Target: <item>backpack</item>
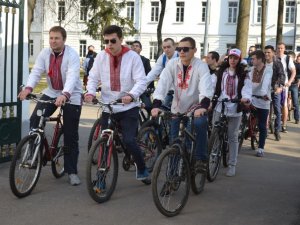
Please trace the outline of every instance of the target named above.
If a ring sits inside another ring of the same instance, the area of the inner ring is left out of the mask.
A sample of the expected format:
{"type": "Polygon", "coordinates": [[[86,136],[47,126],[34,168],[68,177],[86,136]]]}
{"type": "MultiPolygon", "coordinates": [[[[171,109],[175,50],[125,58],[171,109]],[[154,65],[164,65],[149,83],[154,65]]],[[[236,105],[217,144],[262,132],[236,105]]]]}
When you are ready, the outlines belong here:
{"type": "MultiPolygon", "coordinates": [[[[163,58],[162,64],[165,69],[165,67],[167,59],[167,55],[165,54],[164,53],[163,58]]],[[[176,57],[179,57],[178,51],[176,54],[176,57]]]]}
{"type": "Polygon", "coordinates": [[[89,72],[93,66],[94,60],[94,55],[91,55],[90,57],[89,55],[89,59],[87,67],[87,75],[89,75],[89,72]]]}

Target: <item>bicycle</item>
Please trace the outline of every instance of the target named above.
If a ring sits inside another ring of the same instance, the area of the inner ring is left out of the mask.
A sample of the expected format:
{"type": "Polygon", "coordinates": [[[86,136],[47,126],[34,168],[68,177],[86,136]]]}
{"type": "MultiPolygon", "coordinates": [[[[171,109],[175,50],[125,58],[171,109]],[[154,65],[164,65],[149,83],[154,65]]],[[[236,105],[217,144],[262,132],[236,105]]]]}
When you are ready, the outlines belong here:
{"type": "MultiPolygon", "coordinates": [[[[14,195],[20,198],[28,196],[34,189],[38,181],[41,171],[41,167],[46,165],[48,161],[50,161],[52,170],[54,177],[59,178],[64,175],[64,161],[63,157],[66,150],[64,146],[63,131],[63,124],[61,118],[64,110],[60,107],[58,115],[54,117],[45,117],[45,109],[36,111],[40,118],[38,127],[31,130],[28,135],[23,138],[19,143],[16,149],[15,155],[13,156],[10,167],[9,176],[10,186],[14,195]],[[54,131],[50,147],[46,138],[45,129],[46,123],[50,121],[56,122],[54,126],[54,131]]],[[[37,96],[31,94],[25,99],[48,104],[54,104],[55,100],[42,100],[37,98],[37,96]]]]}
{"type": "MultiPolygon", "coordinates": [[[[90,149],[87,161],[86,172],[86,177],[88,192],[92,199],[99,203],[102,203],[109,200],[113,193],[115,189],[117,181],[118,175],[118,169],[119,165],[117,152],[116,149],[116,143],[119,143],[125,154],[124,158],[132,159],[132,158],[122,141],[120,129],[121,129],[117,121],[114,119],[112,106],[118,104],[124,104],[119,101],[115,101],[108,103],[104,103],[100,101],[96,103],[109,110],[108,129],[101,130],[101,134],[90,149]]],[[[154,164],[158,154],[159,154],[159,149],[143,148],[143,153],[146,166],[150,172],[154,164]]],[[[147,179],[141,181],[147,185],[148,185],[152,182],[147,179]]],[[[123,158],[123,165],[125,160],[123,158]]]]}
{"type": "Polygon", "coordinates": [[[214,99],[213,101],[217,101],[221,103],[222,105],[221,112],[219,120],[214,122],[213,129],[208,143],[209,159],[207,171],[207,177],[208,181],[213,182],[216,178],[218,174],[220,167],[221,160],[222,158],[223,165],[224,167],[228,167],[229,154],[228,133],[227,135],[228,129],[228,122],[227,117],[225,114],[225,103],[227,102],[238,103],[241,101],[238,99],[230,99],[226,98],[221,100],[214,99]]]}
{"type": "Polygon", "coordinates": [[[165,216],[171,217],[179,214],[187,202],[190,189],[190,187],[195,194],[198,194],[202,192],[204,188],[206,177],[205,172],[201,173],[197,173],[195,166],[195,160],[194,156],[196,139],[194,132],[194,119],[193,115],[185,114],[173,114],[172,116],[177,117],[181,119],[180,125],[179,136],[170,147],[161,153],[155,164],[152,176],[152,194],[154,202],[158,210],[165,216]],[[191,132],[184,124],[186,123],[182,120],[187,120],[187,124],[191,124],[191,132]],[[191,148],[188,150],[187,141],[191,141],[191,148]]]}

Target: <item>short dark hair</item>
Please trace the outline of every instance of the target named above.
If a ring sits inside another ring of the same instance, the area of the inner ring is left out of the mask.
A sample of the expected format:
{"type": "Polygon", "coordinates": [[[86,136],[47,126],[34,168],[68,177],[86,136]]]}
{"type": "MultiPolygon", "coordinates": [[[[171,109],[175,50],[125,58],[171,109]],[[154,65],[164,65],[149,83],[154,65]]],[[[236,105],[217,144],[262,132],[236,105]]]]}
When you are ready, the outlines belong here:
{"type": "Polygon", "coordinates": [[[278,41],[277,46],[280,45],[284,45],[285,48],[286,46],[284,42],[279,42],[278,41]]]}
{"type": "Polygon", "coordinates": [[[264,49],[266,50],[267,49],[271,49],[274,53],[275,51],[275,50],[273,46],[271,45],[266,45],[264,49]]]}
{"type": "Polygon", "coordinates": [[[194,39],[191,37],[185,37],[179,41],[182,42],[190,42],[192,48],[195,48],[196,47],[196,43],[194,39]]]}
{"type": "Polygon", "coordinates": [[[175,42],[174,39],[170,38],[166,38],[162,41],[164,42],[171,41],[173,46],[174,44],[175,46],[175,42]]]}
{"type": "Polygon", "coordinates": [[[139,46],[142,50],[142,45],[140,41],[136,40],[131,43],[133,44],[139,44],[139,46]]]}
{"type": "Polygon", "coordinates": [[[90,45],[89,44],[88,49],[92,47],[92,48],[96,48],[92,45],[90,45]]]}
{"type": "Polygon", "coordinates": [[[250,49],[251,48],[255,48],[256,50],[256,46],[253,45],[248,48],[250,49]]]}
{"type": "Polygon", "coordinates": [[[296,58],[296,56],[295,52],[291,51],[288,51],[288,55],[293,56],[291,57],[296,58]]]}
{"type": "Polygon", "coordinates": [[[121,27],[120,27],[116,25],[112,25],[105,27],[103,33],[103,37],[104,35],[116,33],[119,38],[122,38],[123,36],[122,30],[121,27]]]}
{"type": "Polygon", "coordinates": [[[257,59],[262,59],[262,62],[265,63],[265,61],[266,61],[264,52],[261,50],[257,50],[253,52],[252,51],[251,56],[254,56],[255,55],[257,59]]]}
{"type": "Polygon", "coordinates": [[[58,32],[62,34],[63,40],[66,40],[67,35],[66,31],[63,27],[59,26],[52,26],[54,27],[50,28],[49,33],[50,35],[50,32],[58,32]]]}
{"type": "Polygon", "coordinates": [[[211,51],[207,53],[212,55],[212,59],[215,59],[217,63],[219,60],[220,56],[218,52],[214,51],[211,51]]]}

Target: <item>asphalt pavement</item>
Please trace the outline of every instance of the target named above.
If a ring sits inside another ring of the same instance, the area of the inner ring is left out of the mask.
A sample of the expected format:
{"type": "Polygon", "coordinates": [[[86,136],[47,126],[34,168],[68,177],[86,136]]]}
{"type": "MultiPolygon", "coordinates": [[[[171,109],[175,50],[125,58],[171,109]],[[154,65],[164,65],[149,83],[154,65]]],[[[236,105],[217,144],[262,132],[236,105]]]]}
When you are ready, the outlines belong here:
{"type": "MultiPolygon", "coordinates": [[[[184,225],[188,224],[197,225],[300,225],[300,125],[296,125],[291,122],[288,123],[288,133],[282,135],[282,140],[278,142],[274,141],[273,135],[269,135],[266,146],[266,152],[263,158],[254,157],[254,151],[250,150],[250,142],[246,140],[238,158],[237,175],[229,178],[225,176],[226,169],[222,167],[216,180],[212,183],[207,182],[203,193],[196,196],[191,192],[186,206],[178,216],[169,219],[158,212],[152,200],[151,187],[135,180],[135,173],[133,169],[126,173],[120,165],[117,186],[113,195],[108,202],[101,204],[94,202],[88,194],[85,182],[85,167],[87,156],[87,140],[90,129],[97,116],[98,107],[84,105],[80,123],[80,140],[79,175],[82,181],[82,185],[74,187],[68,184],[67,176],[60,179],[53,178],[49,164],[42,168],[42,172],[37,185],[30,196],[20,199],[14,196],[10,190],[8,177],[10,162],[0,164],[0,225],[7,225],[117,225],[184,225]]],[[[51,125],[47,127],[48,134],[53,129],[51,125]]],[[[119,154],[120,163],[123,156],[119,154]]]]}

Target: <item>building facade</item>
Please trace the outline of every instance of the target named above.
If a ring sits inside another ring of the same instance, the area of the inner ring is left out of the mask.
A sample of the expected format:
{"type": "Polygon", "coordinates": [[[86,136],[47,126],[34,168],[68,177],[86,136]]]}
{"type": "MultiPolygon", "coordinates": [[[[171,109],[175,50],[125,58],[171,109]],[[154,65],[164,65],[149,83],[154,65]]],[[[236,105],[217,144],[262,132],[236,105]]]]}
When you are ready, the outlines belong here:
{"type": "MultiPolygon", "coordinates": [[[[239,2],[238,0],[170,0],[165,2],[167,2],[162,30],[162,38],[171,37],[177,42],[184,37],[189,36],[193,37],[196,41],[198,50],[197,57],[203,56],[204,37],[207,36],[208,47],[207,51],[216,51],[222,54],[226,52],[226,49],[235,44],[239,2]],[[204,28],[207,23],[207,29],[204,28]],[[210,4],[208,8],[206,4],[210,4]]],[[[94,40],[90,37],[84,34],[85,26],[85,21],[88,15],[83,15],[83,6],[80,0],[78,0],[78,4],[68,6],[68,1],[46,0],[45,2],[38,1],[30,35],[30,61],[34,60],[41,48],[49,46],[48,41],[48,32],[50,27],[60,24],[65,27],[68,33],[67,43],[76,49],[81,57],[85,56],[87,46],[91,44],[95,46],[98,52],[100,49],[100,41],[94,40]]],[[[135,36],[125,37],[124,41],[128,44],[135,40],[140,40],[143,46],[143,50],[141,54],[151,59],[151,63],[155,61],[155,54],[157,50],[157,36],[156,32],[161,8],[159,0],[128,0],[126,8],[119,13],[132,19],[138,32],[135,36]]],[[[286,44],[288,50],[292,50],[296,52],[300,52],[300,1],[290,0],[285,0],[283,28],[283,40],[286,44]]],[[[251,4],[249,28],[248,41],[248,46],[255,45],[260,48],[261,36],[261,0],[250,0],[251,4]]],[[[267,6],[266,13],[267,17],[266,24],[266,44],[275,45],[276,41],[278,0],[267,0],[267,6]]]]}

